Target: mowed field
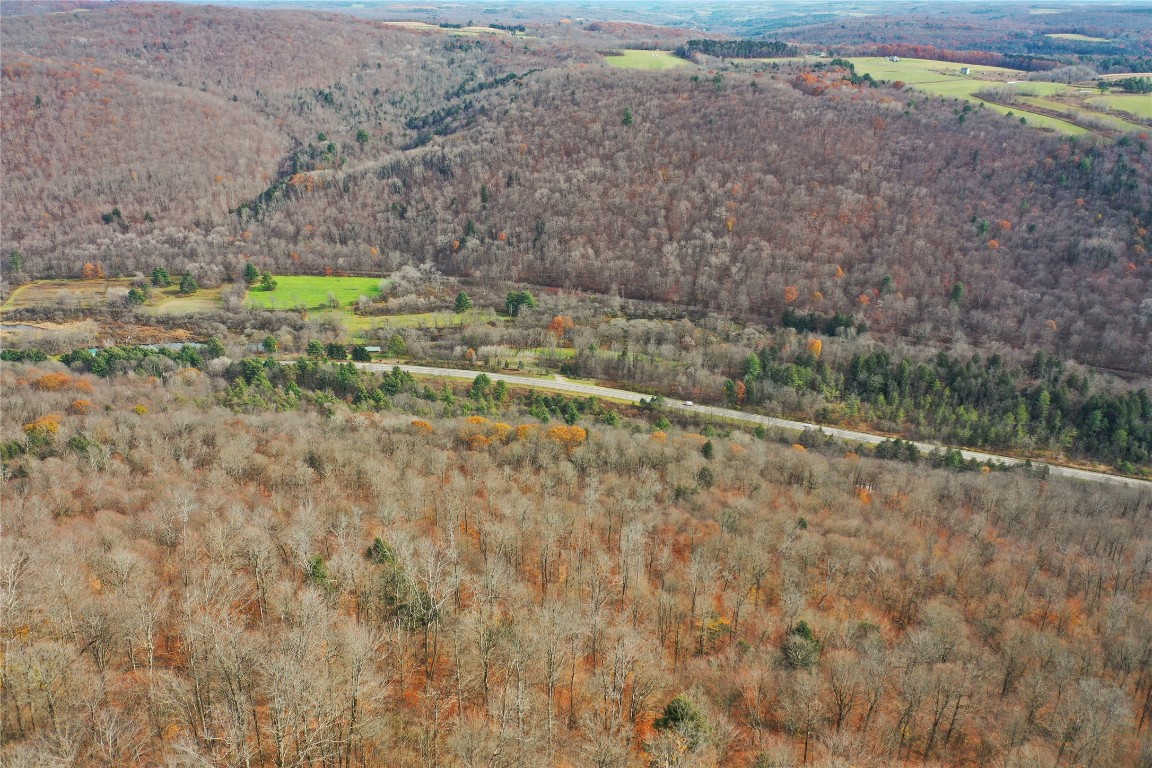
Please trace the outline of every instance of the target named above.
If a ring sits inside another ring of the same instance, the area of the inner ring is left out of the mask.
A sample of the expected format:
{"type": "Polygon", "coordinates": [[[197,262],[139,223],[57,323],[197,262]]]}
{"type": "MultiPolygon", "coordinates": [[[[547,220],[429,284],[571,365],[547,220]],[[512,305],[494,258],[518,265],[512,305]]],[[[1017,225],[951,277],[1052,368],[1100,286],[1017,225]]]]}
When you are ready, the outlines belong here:
{"type": "Polygon", "coordinates": [[[1088,104],[1098,109],[1112,109],[1128,113],[1141,118],[1152,119],[1152,96],[1145,94],[1112,94],[1088,99],[1088,104]]]}
{"type": "MultiPolygon", "coordinates": [[[[852,59],[859,74],[868,73],[876,80],[902,81],[917,90],[936,96],[961,99],[984,105],[989,109],[1018,118],[1023,117],[1029,126],[1057,131],[1068,135],[1083,135],[1097,130],[1122,132],[1142,130],[1142,126],[1094,108],[1090,96],[1096,91],[1080,86],[1026,80],[1026,72],[999,67],[961,64],[934,60],[904,59],[894,62],[882,57],[861,57],[852,59]],[[1017,89],[1030,95],[1020,97],[1022,103],[1007,105],[989,102],[977,95],[980,91],[993,88],[1017,89]],[[1077,118],[1085,118],[1085,125],[1076,124],[1077,118]],[[970,70],[967,76],[961,72],[964,66],[970,70]]],[[[1119,96],[1098,97],[1106,99],[1124,98],[1119,96]]],[[[1141,112],[1129,110],[1133,115],[1141,112]]]]}
{"type": "Polygon", "coordinates": [[[605,56],[604,61],[614,67],[629,69],[658,70],[672,69],[684,66],[691,66],[691,62],[685,60],[668,51],[654,50],[643,50],[625,49],[618,55],[605,56]]]}
{"type": "Polygon", "coordinates": [[[255,308],[289,310],[301,307],[308,309],[328,309],[330,293],[337,299],[342,307],[350,303],[355,303],[362,295],[372,299],[381,292],[381,277],[276,276],[277,288],[273,291],[264,291],[257,285],[250,289],[246,298],[246,305],[255,308]]]}

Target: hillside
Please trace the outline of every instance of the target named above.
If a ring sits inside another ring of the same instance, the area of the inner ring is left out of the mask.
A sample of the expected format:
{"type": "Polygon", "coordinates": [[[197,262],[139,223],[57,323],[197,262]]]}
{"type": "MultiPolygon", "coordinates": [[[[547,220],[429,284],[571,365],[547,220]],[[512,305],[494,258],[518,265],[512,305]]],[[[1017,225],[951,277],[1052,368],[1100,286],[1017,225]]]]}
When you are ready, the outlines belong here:
{"type": "Polygon", "coordinates": [[[330,268],[378,273],[427,259],[458,275],[515,280],[651,299],[773,323],[787,302],[804,309],[857,314],[873,329],[923,341],[1039,347],[1095,365],[1145,373],[1152,371],[1147,299],[1152,271],[1145,249],[1150,206],[1146,139],[1134,136],[1119,142],[1049,137],[1002,117],[895,89],[850,86],[843,71],[785,66],[765,73],[639,72],[607,68],[595,54],[611,26],[541,38],[419,32],[346,16],[140,5],[9,20],[3,27],[5,120],[3,249],[20,251],[27,275],[79,275],[84,263],[98,263],[109,275],[214,264],[233,274],[248,258],[281,270],[315,272],[330,268]]]}
{"type": "Polygon", "coordinates": [[[1140,4],[842,3],[521,2],[496,4],[249,0],[228,3],[0,0],[0,766],[32,768],[1152,768],[1152,111],[1152,16],[1140,4]]]}
{"type": "Polygon", "coordinates": [[[100,379],[54,363],[3,365],[5,407],[0,432],[5,452],[3,752],[5,765],[154,765],[194,759],[210,764],[460,766],[809,765],[1148,765],[1149,744],[1140,734],[1152,692],[1148,498],[1124,491],[1014,475],[957,474],[852,454],[817,440],[793,446],[744,434],[653,429],[639,413],[510,393],[474,384],[467,392],[432,391],[402,376],[370,377],[333,366],[293,365],[122,350],[100,379]]]}

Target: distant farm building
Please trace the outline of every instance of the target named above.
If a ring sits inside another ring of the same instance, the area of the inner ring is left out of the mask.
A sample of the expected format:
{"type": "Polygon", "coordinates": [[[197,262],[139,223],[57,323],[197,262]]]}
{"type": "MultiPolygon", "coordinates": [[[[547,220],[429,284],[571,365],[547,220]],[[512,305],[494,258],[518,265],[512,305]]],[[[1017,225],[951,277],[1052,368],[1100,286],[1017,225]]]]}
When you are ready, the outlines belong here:
{"type": "Polygon", "coordinates": [[[971,68],[969,67],[962,67],[960,71],[962,75],[970,75],[971,73],[971,68]]]}
{"type": "Polygon", "coordinates": [[[892,56],[887,57],[887,61],[895,63],[897,63],[900,61],[900,57],[894,55],[892,56]]]}

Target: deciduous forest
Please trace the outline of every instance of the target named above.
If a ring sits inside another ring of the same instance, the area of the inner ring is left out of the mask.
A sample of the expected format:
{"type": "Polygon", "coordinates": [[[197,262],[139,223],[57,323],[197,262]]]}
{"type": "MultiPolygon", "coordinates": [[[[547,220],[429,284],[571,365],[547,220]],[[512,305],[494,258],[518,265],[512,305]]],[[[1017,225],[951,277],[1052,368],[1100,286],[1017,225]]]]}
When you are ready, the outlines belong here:
{"type": "Polygon", "coordinates": [[[1147,8],[962,2],[855,7],[645,4],[129,3],[0,1],[0,763],[11,767],[317,768],[881,768],[1152,768],[1152,205],[1147,8]]]}
{"type": "Polygon", "coordinates": [[[792,445],[743,433],[646,428],[642,415],[586,404],[541,424],[530,398],[477,384],[465,391],[424,391],[404,377],[364,377],[349,367],[295,366],[287,379],[255,360],[127,352],[100,379],[53,362],[5,364],[3,431],[27,438],[5,444],[3,730],[7,765],[596,765],[1039,765],[1148,765],[1152,691],[1152,629],[1148,610],[1152,552],[1148,494],[999,473],[959,475],[861,455],[818,442],[792,445]]]}

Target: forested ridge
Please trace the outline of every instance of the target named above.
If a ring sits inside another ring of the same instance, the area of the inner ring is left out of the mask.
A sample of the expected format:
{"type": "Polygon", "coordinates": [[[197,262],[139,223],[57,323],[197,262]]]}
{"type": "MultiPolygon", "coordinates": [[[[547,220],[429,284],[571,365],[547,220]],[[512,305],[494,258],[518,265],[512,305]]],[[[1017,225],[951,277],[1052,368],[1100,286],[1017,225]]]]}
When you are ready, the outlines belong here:
{"type": "Polygon", "coordinates": [[[384,271],[430,259],[451,273],[624,294],[776,322],[786,308],[857,315],[871,328],[922,340],[1038,347],[1096,365],[1145,372],[1151,370],[1146,239],[1150,205],[1146,138],[1133,135],[1116,142],[1045,137],[1006,118],[893,89],[851,85],[842,70],[792,74],[622,73],[605,68],[578,37],[529,40],[452,38],[418,35],[348,17],[143,6],[12,20],[4,25],[6,146],[4,160],[10,192],[4,199],[3,248],[20,250],[26,275],[79,275],[84,263],[99,263],[107,274],[149,273],[158,261],[180,271],[208,263],[234,275],[248,259],[281,271],[384,271]],[[205,146],[174,155],[148,136],[159,105],[163,115],[187,114],[188,139],[205,146]],[[240,59],[220,54],[241,39],[263,40],[240,59]],[[224,137],[196,126],[202,119],[224,127],[224,137]],[[964,302],[950,300],[958,282],[965,286],[964,302]]]}
{"type": "Polygon", "coordinates": [[[271,385],[271,369],[211,344],[196,353],[121,352],[101,379],[52,362],[3,364],[4,525],[3,754],[6,765],[353,765],[439,766],[824,765],[1149,765],[1152,688],[1148,499],[1132,492],[1001,474],[959,475],[857,456],[830,445],[788,446],[737,433],[665,431],[594,408],[550,411],[479,381],[461,392],[428,391],[401,377],[376,377],[321,363],[299,366],[294,404],[236,398],[238,382],[251,395],[271,385]]]}

